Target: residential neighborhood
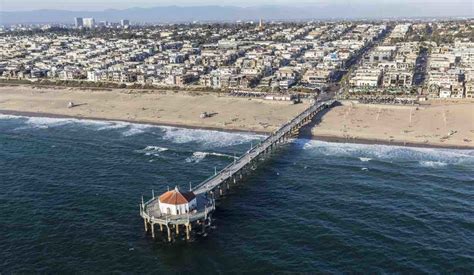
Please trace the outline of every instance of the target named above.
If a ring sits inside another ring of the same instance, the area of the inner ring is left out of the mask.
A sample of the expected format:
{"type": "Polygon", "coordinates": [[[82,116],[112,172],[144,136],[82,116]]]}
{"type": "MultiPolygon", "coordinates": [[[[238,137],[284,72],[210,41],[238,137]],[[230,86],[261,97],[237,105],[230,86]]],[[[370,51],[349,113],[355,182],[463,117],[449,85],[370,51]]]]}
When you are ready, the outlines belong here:
{"type": "Polygon", "coordinates": [[[451,98],[473,98],[474,43],[469,37],[473,28],[473,21],[419,22],[310,22],[301,23],[269,22],[262,21],[213,24],[178,24],[147,26],[134,26],[126,18],[117,23],[97,21],[93,18],[74,18],[73,25],[64,27],[44,26],[40,28],[21,26],[3,27],[0,39],[0,76],[4,81],[15,80],[34,81],[95,83],[100,86],[129,87],[151,87],[164,88],[175,87],[245,93],[251,92],[270,93],[320,93],[329,89],[345,75],[341,82],[340,93],[347,97],[363,95],[386,94],[451,98]],[[448,34],[452,41],[438,39],[448,34]]]}
{"type": "Polygon", "coordinates": [[[414,95],[433,98],[473,98],[473,92],[474,44],[472,40],[473,27],[472,22],[464,24],[453,22],[435,23],[397,24],[389,35],[379,44],[369,51],[351,73],[348,88],[349,94],[364,94],[368,95],[383,94],[414,95]],[[451,41],[441,41],[435,38],[439,35],[456,38],[451,41]]]}

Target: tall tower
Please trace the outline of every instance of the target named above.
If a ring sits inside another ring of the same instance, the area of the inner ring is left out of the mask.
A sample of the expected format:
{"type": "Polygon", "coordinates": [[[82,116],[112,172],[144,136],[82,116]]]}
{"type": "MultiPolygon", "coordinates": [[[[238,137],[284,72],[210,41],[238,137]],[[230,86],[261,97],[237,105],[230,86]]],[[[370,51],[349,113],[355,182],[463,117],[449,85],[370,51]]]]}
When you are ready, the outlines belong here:
{"type": "Polygon", "coordinates": [[[130,25],[130,21],[126,19],[122,19],[121,22],[121,26],[124,27],[128,27],[130,25]]]}
{"type": "Polygon", "coordinates": [[[83,23],[84,27],[89,28],[91,29],[95,27],[95,22],[94,18],[83,18],[83,23]]]}
{"type": "Polygon", "coordinates": [[[74,18],[75,26],[76,28],[80,28],[83,27],[83,18],[81,17],[76,17],[74,18]]]}
{"type": "Polygon", "coordinates": [[[261,18],[259,21],[259,28],[258,26],[259,30],[264,30],[263,20],[261,18]]]}

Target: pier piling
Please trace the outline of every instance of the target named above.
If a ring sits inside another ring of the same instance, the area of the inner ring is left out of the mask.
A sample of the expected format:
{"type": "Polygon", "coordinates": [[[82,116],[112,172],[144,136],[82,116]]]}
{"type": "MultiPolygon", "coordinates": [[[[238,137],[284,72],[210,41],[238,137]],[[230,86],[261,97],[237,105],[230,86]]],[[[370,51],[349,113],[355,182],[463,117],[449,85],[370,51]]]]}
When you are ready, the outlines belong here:
{"type": "Polygon", "coordinates": [[[151,224],[150,222],[151,230],[152,238],[155,239],[154,225],[153,221],[151,224]]]}

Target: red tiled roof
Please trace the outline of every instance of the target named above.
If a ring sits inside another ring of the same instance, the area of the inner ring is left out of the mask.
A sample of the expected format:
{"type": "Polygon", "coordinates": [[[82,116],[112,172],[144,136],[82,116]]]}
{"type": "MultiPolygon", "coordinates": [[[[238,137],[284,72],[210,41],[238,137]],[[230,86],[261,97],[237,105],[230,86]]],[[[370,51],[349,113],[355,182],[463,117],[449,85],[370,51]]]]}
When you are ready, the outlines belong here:
{"type": "Polygon", "coordinates": [[[178,188],[177,187],[173,190],[169,191],[165,193],[159,197],[159,201],[162,203],[177,205],[189,203],[191,201],[196,197],[194,193],[192,192],[180,192],[178,188]]]}

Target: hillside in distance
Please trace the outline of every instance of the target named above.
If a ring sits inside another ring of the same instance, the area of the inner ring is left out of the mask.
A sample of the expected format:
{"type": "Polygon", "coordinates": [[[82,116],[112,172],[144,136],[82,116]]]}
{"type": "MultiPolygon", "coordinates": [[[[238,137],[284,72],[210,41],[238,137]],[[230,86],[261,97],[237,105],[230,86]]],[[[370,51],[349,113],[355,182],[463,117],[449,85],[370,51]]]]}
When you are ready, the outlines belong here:
{"type": "Polygon", "coordinates": [[[455,0],[448,3],[432,3],[428,6],[421,3],[380,3],[364,4],[348,1],[344,3],[314,4],[302,6],[265,5],[250,7],[222,6],[211,5],[203,6],[164,6],[149,8],[108,9],[101,11],[75,11],[46,9],[30,11],[0,11],[0,24],[33,23],[72,23],[74,17],[92,17],[99,21],[109,21],[116,22],[125,18],[137,23],[168,23],[202,21],[227,21],[264,19],[265,20],[297,20],[320,19],[366,19],[399,18],[443,17],[466,16],[472,16],[472,2],[463,0],[455,0]]]}

